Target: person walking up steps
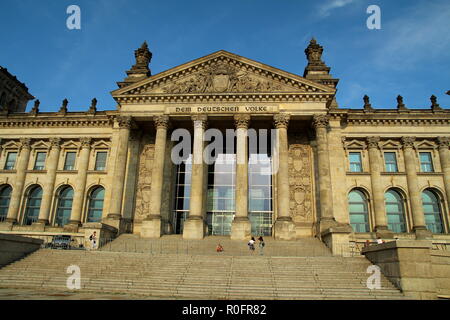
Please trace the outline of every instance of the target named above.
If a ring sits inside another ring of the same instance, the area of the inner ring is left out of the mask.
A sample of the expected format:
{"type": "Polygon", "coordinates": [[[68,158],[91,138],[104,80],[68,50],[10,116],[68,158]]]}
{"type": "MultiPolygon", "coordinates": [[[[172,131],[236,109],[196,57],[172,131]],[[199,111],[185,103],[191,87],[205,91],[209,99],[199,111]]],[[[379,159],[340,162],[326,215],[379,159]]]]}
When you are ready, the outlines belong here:
{"type": "Polygon", "coordinates": [[[249,250],[253,253],[255,250],[255,244],[254,246],[255,242],[256,242],[254,237],[253,236],[249,242],[248,241],[249,250]]]}
{"type": "Polygon", "coordinates": [[[262,236],[261,235],[258,239],[259,243],[259,247],[260,255],[264,255],[264,250],[265,244],[264,240],[262,236]]]}

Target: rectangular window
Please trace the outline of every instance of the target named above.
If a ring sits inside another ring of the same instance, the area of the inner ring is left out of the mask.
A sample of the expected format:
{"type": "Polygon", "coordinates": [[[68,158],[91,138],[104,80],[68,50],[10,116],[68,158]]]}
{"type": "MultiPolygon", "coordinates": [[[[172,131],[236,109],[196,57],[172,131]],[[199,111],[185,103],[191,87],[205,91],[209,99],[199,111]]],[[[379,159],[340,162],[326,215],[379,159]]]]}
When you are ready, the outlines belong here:
{"type": "Polygon", "coordinates": [[[102,171],[106,170],[106,164],[107,156],[107,152],[97,152],[95,167],[95,170],[98,171],[102,171]]]}
{"type": "Polygon", "coordinates": [[[359,152],[350,152],[349,156],[350,166],[350,172],[362,172],[362,168],[361,153],[359,152]]]}
{"type": "Polygon", "coordinates": [[[431,153],[429,152],[420,152],[420,160],[421,172],[434,172],[433,166],[431,153]]]}
{"type": "Polygon", "coordinates": [[[395,152],[385,152],[384,154],[385,164],[385,168],[386,172],[398,172],[397,161],[395,152]]]}
{"type": "Polygon", "coordinates": [[[15,164],[17,157],[17,152],[9,152],[7,156],[7,157],[4,169],[7,170],[13,170],[15,166],[15,164]]]}
{"type": "Polygon", "coordinates": [[[35,170],[44,170],[45,166],[46,154],[45,152],[38,152],[36,158],[34,169],[35,170]]]}
{"type": "Polygon", "coordinates": [[[75,170],[75,166],[76,152],[67,152],[64,166],[64,170],[70,171],[75,170]]]}

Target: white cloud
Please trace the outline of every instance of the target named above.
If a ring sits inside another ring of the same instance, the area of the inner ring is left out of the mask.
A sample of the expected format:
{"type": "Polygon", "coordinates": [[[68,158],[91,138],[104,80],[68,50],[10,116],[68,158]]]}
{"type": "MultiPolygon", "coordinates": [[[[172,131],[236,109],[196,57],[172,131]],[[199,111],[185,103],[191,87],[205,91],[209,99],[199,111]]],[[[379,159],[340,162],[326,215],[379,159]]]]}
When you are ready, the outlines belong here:
{"type": "Polygon", "coordinates": [[[332,10],[339,8],[345,7],[346,6],[357,1],[358,0],[328,0],[330,1],[326,1],[326,3],[321,5],[319,8],[319,13],[320,17],[324,18],[330,15],[332,10]]]}
{"type": "Polygon", "coordinates": [[[450,49],[450,3],[447,1],[442,1],[438,3],[423,2],[419,5],[404,13],[394,20],[388,21],[382,21],[382,28],[385,33],[385,37],[378,43],[378,47],[374,50],[375,62],[382,66],[390,65],[391,67],[402,69],[406,67],[416,68],[416,63],[425,61],[447,55],[450,49]]]}

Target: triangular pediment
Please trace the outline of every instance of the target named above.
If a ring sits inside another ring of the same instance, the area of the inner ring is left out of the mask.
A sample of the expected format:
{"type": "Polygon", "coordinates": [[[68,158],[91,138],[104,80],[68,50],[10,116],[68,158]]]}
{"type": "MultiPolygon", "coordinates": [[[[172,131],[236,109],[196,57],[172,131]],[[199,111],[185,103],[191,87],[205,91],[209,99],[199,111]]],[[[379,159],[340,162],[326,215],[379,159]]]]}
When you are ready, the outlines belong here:
{"type": "Polygon", "coordinates": [[[351,139],[353,140],[345,140],[344,143],[344,148],[347,149],[362,149],[362,150],[366,149],[366,143],[363,141],[355,139],[351,139]]]}
{"type": "Polygon", "coordinates": [[[427,140],[423,140],[423,141],[416,142],[416,145],[415,145],[417,149],[436,149],[437,147],[436,143],[427,140]]]}
{"type": "Polygon", "coordinates": [[[104,140],[100,140],[93,143],[92,148],[97,149],[109,149],[110,147],[110,143],[104,140]]]}
{"type": "Polygon", "coordinates": [[[313,95],[322,95],[326,96],[335,94],[335,89],[312,81],[291,73],[251,60],[222,50],[204,57],[168,70],[112,92],[113,97],[119,100],[123,97],[162,95],[187,95],[254,94],[301,93],[313,95]]]}
{"type": "Polygon", "coordinates": [[[64,142],[61,147],[64,149],[78,149],[80,147],[80,143],[76,141],[72,140],[70,140],[65,142],[64,142]]]}
{"type": "Polygon", "coordinates": [[[402,148],[402,144],[398,141],[392,140],[391,139],[384,141],[380,142],[379,147],[380,145],[380,149],[400,149],[402,148]]]}
{"type": "Polygon", "coordinates": [[[33,150],[34,149],[48,149],[50,148],[50,144],[49,143],[42,140],[40,140],[36,142],[32,145],[33,150]]]}

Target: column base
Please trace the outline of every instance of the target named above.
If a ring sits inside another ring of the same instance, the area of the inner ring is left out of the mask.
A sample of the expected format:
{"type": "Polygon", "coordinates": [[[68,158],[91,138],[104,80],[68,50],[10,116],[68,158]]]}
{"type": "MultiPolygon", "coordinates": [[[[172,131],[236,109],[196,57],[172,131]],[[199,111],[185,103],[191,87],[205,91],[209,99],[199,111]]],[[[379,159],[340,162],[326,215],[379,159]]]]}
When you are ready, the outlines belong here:
{"type": "Polygon", "coordinates": [[[14,223],[12,222],[10,222],[6,220],[4,222],[0,222],[0,231],[12,231],[14,223]]]}
{"type": "Polygon", "coordinates": [[[418,240],[423,240],[432,239],[433,237],[433,236],[432,232],[428,230],[425,226],[417,226],[419,227],[414,227],[413,230],[415,233],[417,241],[418,240]]]}
{"type": "Polygon", "coordinates": [[[39,221],[37,222],[36,222],[31,225],[31,229],[34,231],[42,232],[46,230],[45,229],[46,223],[44,222],[39,221]]]}
{"type": "Polygon", "coordinates": [[[291,218],[283,218],[285,217],[277,219],[274,225],[274,231],[275,239],[280,240],[295,240],[296,238],[296,234],[295,225],[292,220],[291,218]]]}
{"type": "Polygon", "coordinates": [[[393,232],[386,227],[388,226],[376,226],[375,229],[376,236],[377,238],[379,237],[383,239],[393,239],[394,235],[394,232],[393,232]]]}
{"type": "Polygon", "coordinates": [[[194,240],[203,239],[205,234],[205,224],[202,218],[200,218],[194,219],[190,218],[184,222],[183,235],[183,239],[190,240],[194,240]]]}
{"type": "Polygon", "coordinates": [[[81,227],[81,223],[80,221],[76,221],[70,220],[68,224],[65,225],[63,229],[64,231],[65,232],[76,233],[78,232],[80,227],[81,227]]]}
{"type": "Polygon", "coordinates": [[[158,218],[150,218],[143,221],[142,222],[141,226],[140,235],[142,238],[160,238],[161,236],[161,220],[158,216],[158,218]]]}
{"type": "Polygon", "coordinates": [[[229,237],[233,240],[243,240],[250,239],[251,235],[251,224],[248,218],[244,217],[237,218],[237,216],[232,223],[231,232],[231,237],[229,237]]]}

